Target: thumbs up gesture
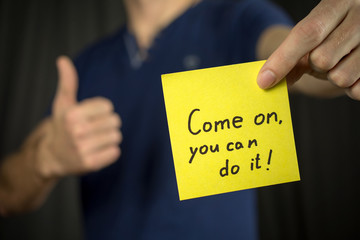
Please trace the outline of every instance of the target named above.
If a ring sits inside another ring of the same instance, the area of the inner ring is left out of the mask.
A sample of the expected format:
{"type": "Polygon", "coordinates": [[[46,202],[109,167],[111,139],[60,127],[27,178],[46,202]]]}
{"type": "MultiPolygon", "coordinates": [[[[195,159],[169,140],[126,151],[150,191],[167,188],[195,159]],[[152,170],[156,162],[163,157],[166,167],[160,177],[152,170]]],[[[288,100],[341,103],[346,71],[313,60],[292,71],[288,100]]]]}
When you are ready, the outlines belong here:
{"type": "Polygon", "coordinates": [[[119,143],[121,142],[122,136],[119,128],[121,124],[120,117],[114,112],[112,103],[107,99],[100,97],[90,98],[78,103],[76,97],[78,86],[78,79],[76,69],[69,58],[62,56],[57,59],[57,66],[59,74],[58,85],[52,108],[52,114],[49,126],[49,133],[46,140],[47,144],[47,157],[42,162],[42,171],[44,175],[49,177],[58,176],[63,176],[71,174],[79,174],[88,172],[98,170],[112,163],[119,157],[120,153],[119,143]]]}

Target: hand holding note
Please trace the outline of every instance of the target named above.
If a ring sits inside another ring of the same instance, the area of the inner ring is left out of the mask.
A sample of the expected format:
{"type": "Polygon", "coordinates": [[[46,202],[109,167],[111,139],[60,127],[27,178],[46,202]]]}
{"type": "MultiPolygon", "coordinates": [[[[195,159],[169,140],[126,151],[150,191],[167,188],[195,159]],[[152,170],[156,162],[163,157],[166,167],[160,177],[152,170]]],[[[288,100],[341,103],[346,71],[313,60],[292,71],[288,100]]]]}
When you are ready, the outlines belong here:
{"type": "Polygon", "coordinates": [[[345,89],[347,94],[353,99],[360,100],[360,57],[360,1],[354,0],[323,0],[309,15],[296,25],[285,40],[269,58],[260,71],[258,78],[258,83],[261,88],[268,88],[276,85],[279,81],[285,77],[291,82],[297,81],[303,74],[307,73],[319,78],[326,79],[332,82],[337,86],[345,89]]]}

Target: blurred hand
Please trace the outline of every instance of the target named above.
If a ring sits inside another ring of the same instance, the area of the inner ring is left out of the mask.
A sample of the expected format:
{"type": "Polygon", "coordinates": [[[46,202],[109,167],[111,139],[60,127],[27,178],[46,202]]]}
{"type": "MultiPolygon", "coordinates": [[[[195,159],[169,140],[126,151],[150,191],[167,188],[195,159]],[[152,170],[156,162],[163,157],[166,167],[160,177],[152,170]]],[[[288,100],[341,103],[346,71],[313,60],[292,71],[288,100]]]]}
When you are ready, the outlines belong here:
{"type": "Polygon", "coordinates": [[[41,166],[42,172],[46,177],[62,176],[70,174],[79,174],[100,169],[114,162],[120,155],[119,143],[123,140],[119,129],[121,122],[120,117],[114,112],[112,103],[107,99],[100,97],[91,98],[77,103],[76,96],[78,85],[78,81],[76,69],[69,58],[60,56],[57,60],[57,66],[59,74],[58,86],[52,109],[52,115],[49,127],[49,133],[47,137],[46,142],[49,157],[41,158],[41,166]]]}
{"type": "Polygon", "coordinates": [[[258,77],[258,85],[264,89],[272,87],[285,77],[291,83],[297,81],[303,74],[307,73],[319,78],[329,80],[337,86],[345,89],[346,93],[353,99],[360,100],[360,0],[323,0],[314,8],[310,14],[295,26],[285,40],[269,58],[260,71],[258,77]]]}

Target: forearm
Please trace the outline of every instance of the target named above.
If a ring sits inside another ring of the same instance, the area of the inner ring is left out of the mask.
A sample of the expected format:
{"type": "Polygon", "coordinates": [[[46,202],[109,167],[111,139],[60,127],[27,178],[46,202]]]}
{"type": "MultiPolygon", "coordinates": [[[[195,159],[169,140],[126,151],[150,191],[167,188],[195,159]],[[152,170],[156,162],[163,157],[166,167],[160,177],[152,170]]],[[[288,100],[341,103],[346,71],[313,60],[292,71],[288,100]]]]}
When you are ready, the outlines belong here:
{"type": "Polygon", "coordinates": [[[0,215],[9,215],[29,211],[35,209],[42,204],[57,181],[57,178],[46,178],[42,176],[38,162],[40,158],[46,157],[45,150],[43,146],[46,126],[48,124],[45,120],[30,136],[20,150],[4,159],[0,167],[0,215]]]}

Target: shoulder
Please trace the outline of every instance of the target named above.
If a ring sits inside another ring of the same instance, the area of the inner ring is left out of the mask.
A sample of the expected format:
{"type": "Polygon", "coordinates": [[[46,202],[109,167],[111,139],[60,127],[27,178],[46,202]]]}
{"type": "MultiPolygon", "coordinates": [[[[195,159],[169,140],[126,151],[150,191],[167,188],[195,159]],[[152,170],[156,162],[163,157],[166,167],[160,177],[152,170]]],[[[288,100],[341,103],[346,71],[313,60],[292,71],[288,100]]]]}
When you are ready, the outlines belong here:
{"type": "Polygon", "coordinates": [[[217,28],[234,30],[238,31],[244,28],[258,29],[262,30],[272,25],[292,25],[293,23],[287,14],[281,8],[269,1],[265,0],[204,0],[196,6],[199,8],[192,12],[194,17],[200,17],[205,24],[217,28]]]}
{"type": "Polygon", "coordinates": [[[267,0],[204,0],[198,4],[199,11],[208,12],[212,14],[216,13],[219,14],[247,15],[248,16],[260,12],[264,15],[275,13],[279,13],[283,14],[283,10],[273,3],[267,0]]]}
{"type": "Polygon", "coordinates": [[[124,51],[121,49],[122,43],[124,40],[125,26],[116,31],[116,32],[101,39],[87,47],[73,60],[78,71],[81,71],[86,65],[91,64],[98,64],[99,62],[103,62],[110,58],[114,57],[119,55],[119,52],[124,51]]]}

